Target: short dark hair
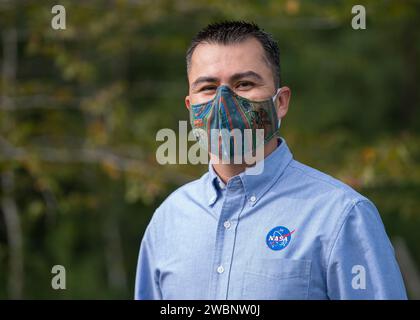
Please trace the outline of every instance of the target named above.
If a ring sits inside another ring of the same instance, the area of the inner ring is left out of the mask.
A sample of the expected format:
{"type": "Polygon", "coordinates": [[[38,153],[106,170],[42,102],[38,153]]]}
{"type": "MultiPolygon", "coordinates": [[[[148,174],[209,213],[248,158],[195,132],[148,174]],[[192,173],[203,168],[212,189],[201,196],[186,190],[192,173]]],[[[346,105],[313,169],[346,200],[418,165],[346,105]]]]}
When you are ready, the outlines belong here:
{"type": "Polygon", "coordinates": [[[187,72],[190,70],[191,58],[194,51],[197,46],[202,43],[231,44],[241,42],[249,38],[253,37],[260,42],[264,50],[266,60],[272,71],[276,87],[280,87],[281,82],[280,73],[280,57],[279,48],[277,43],[272,36],[272,35],[264,31],[256,24],[243,21],[224,21],[210,24],[200,31],[197,34],[192,40],[186,54],[187,72]]]}

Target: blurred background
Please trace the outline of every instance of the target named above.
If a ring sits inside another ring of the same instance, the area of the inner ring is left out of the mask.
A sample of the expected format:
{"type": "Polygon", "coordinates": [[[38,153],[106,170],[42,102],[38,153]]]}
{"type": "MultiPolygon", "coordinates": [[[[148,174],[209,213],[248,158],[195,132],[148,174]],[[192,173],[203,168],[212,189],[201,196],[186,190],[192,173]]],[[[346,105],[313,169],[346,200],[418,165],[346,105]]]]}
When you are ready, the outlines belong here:
{"type": "Polygon", "coordinates": [[[157,131],[162,128],[178,129],[178,121],[189,119],[183,100],[187,92],[185,52],[193,35],[208,23],[228,19],[242,19],[256,22],[278,40],[280,45],[283,83],[293,89],[289,113],[282,123],[281,131],[296,159],[342,180],[372,200],[378,208],[397,254],[411,299],[420,299],[420,116],[419,99],[420,1],[363,0],[270,0],[248,1],[241,0],[45,1],[0,0],[0,182],[0,299],[133,298],[136,262],[141,238],[154,210],[175,188],[202,175],[208,168],[204,165],[158,165],[155,156],[157,131]],[[351,8],[357,4],[365,5],[367,15],[366,30],[353,30],[351,8]],[[66,30],[53,30],[51,8],[58,3],[66,8],[66,30]],[[55,264],[66,267],[66,290],[53,290],[51,269],[55,264]]]}

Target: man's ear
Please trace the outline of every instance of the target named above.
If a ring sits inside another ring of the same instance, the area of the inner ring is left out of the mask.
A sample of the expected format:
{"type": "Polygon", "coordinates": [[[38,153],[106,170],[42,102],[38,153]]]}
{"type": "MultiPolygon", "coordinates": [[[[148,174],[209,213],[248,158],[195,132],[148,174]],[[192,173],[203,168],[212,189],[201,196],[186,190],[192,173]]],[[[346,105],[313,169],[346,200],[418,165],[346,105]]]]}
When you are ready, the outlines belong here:
{"type": "Polygon", "coordinates": [[[291,91],[289,87],[281,87],[281,91],[278,96],[276,101],[277,113],[280,119],[281,118],[282,118],[287,114],[289,106],[289,102],[291,97],[291,91]]]}
{"type": "Polygon", "coordinates": [[[188,94],[185,98],[185,105],[188,110],[190,109],[191,104],[190,100],[190,96],[188,94]]]}

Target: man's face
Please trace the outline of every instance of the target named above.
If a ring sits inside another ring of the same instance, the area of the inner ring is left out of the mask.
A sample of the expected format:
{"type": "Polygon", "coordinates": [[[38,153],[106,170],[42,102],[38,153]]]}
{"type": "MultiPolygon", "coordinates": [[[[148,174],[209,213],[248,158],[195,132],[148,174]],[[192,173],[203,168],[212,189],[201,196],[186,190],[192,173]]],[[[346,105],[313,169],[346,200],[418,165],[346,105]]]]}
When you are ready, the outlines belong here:
{"type": "Polygon", "coordinates": [[[256,38],[250,38],[238,43],[226,45],[202,43],[197,46],[193,53],[188,76],[189,84],[189,94],[184,101],[188,109],[192,104],[202,103],[211,100],[215,95],[217,87],[221,85],[226,85],[239,95],[252,100],[264,100],[268,99],[276,93],[272,72],[265,57],[263,48],[256,38]]]}

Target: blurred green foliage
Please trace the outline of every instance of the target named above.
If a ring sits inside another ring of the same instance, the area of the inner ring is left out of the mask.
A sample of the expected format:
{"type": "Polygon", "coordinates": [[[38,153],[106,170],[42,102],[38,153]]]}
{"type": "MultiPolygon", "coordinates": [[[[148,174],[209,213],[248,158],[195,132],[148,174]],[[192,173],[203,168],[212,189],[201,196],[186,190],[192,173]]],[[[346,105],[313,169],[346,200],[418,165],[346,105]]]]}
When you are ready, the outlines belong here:
{"type": "Polygon", "coordinates": [[[2,80],[0,90],[0,172],[3,176],[2,199],[14,200],[18,214],[18,228],[12,230],[4,212],[0,216],[0,298],[132,298],[137,254],[143,232],[155,208],[172,190],[206,172],[206,166],[177,165],[159,166],[155,159],[157,130],[166,127],[178,130],[178,121],[189,119],[183,100],[188,90],[185,68],[185,51],[193,35],[208,23],[226,19],[253,20],[279,40],[283,84],[292,88],[291,106],[281,130],[297,160],[337,177],[372,199],[380,211],[389,235],[404,238],[416,262],[420,267],[420,176],[419,39],[420,1],[323,1],[275,0],[245,1],[234,0],[58,1],[0,1],[2,80]],[[65,265],[67,272],[67,290],[55,291],[51,289],[51,267],[57,264],[65,265]],[[351,7],[356,4],[365,5],[367,12],[367,30],[351,29],[351,7]],[[58,3],[66,6],[67,30],[58,31],[51,29],[52,6],[58,3]],[[13,34],[16,30],[16,61],[13,61],[13,34]],[[16,70],[6,70],[13,64],[16,70]]]}

